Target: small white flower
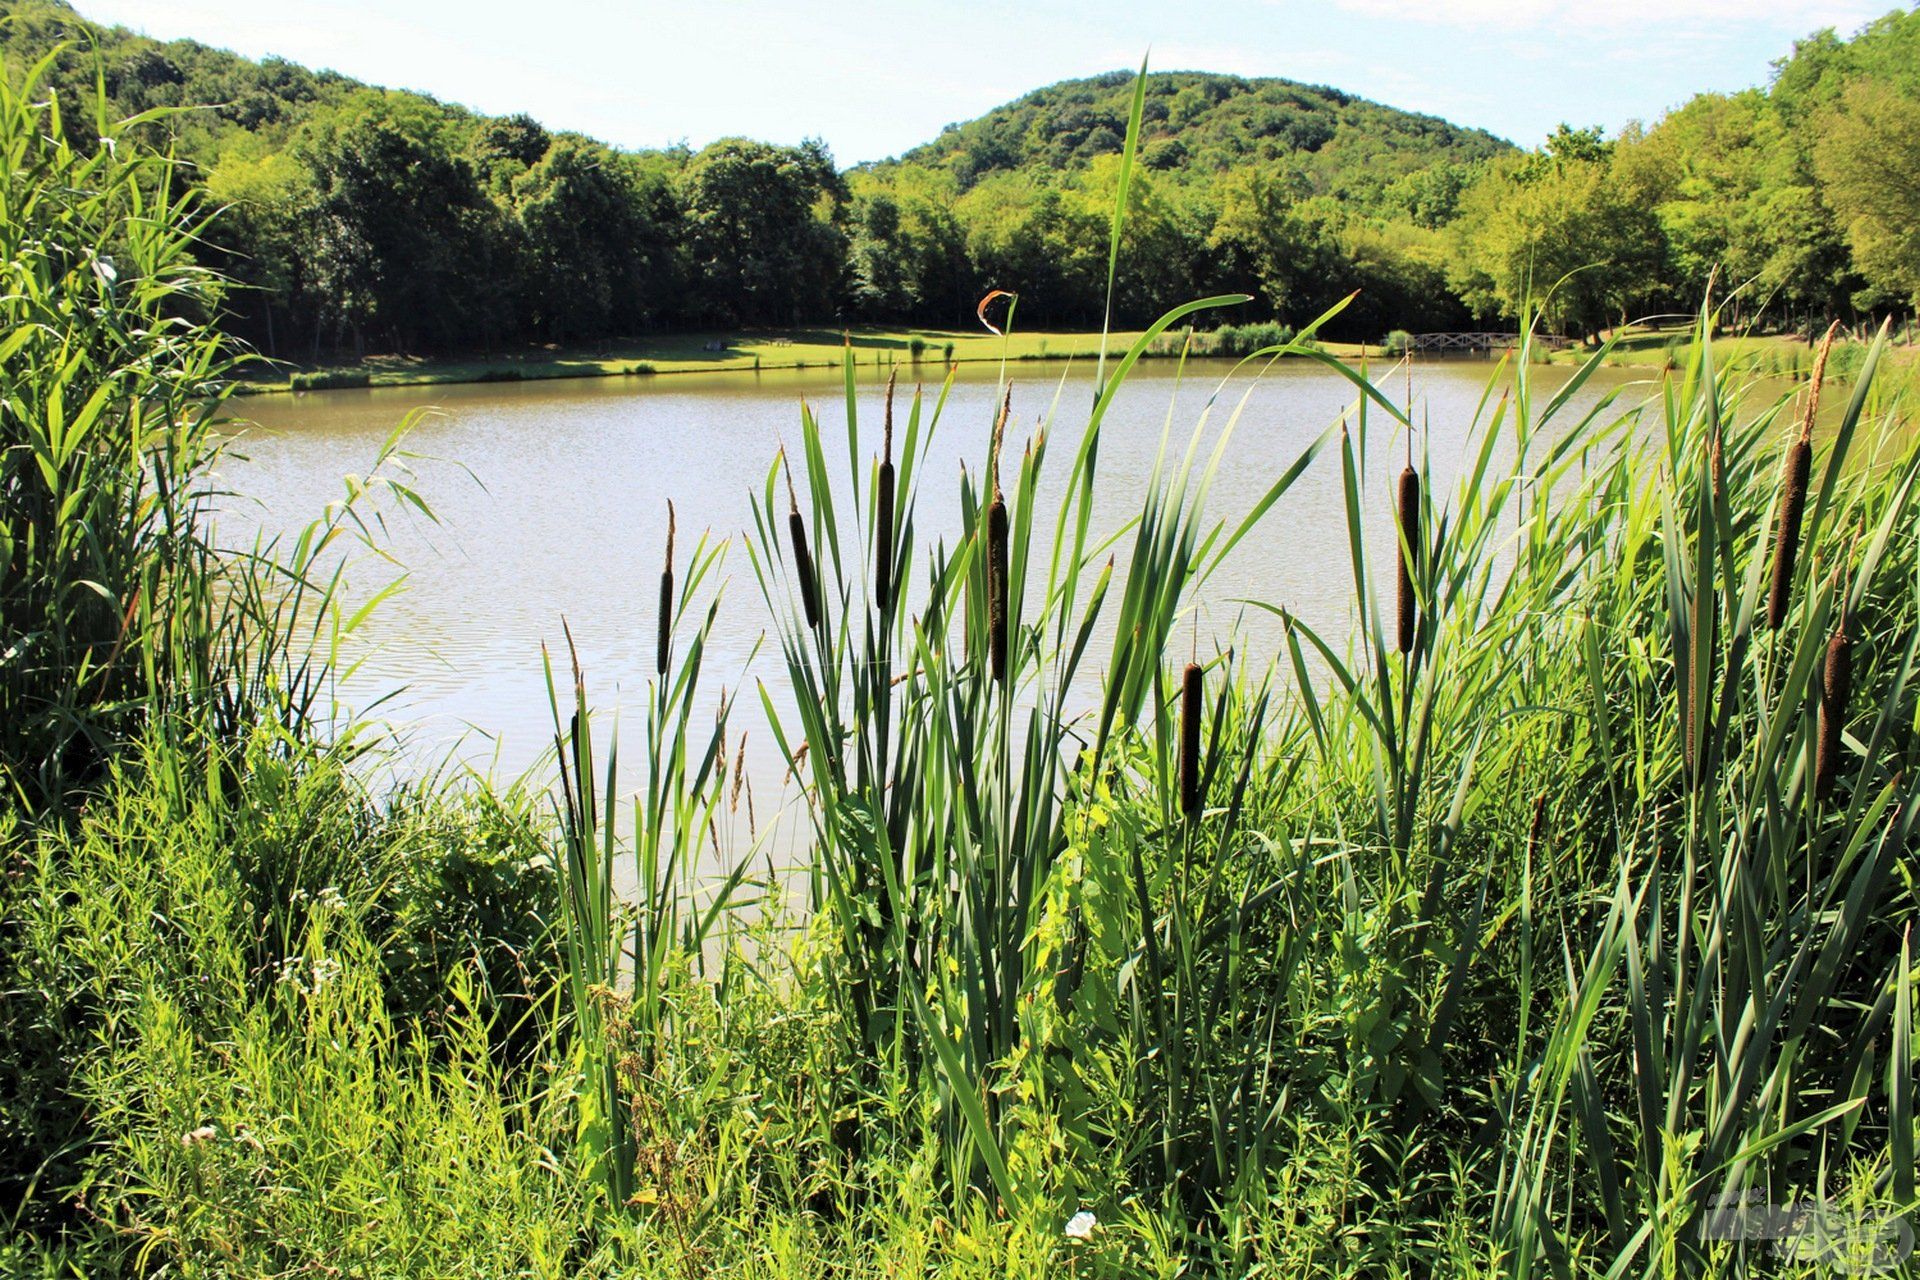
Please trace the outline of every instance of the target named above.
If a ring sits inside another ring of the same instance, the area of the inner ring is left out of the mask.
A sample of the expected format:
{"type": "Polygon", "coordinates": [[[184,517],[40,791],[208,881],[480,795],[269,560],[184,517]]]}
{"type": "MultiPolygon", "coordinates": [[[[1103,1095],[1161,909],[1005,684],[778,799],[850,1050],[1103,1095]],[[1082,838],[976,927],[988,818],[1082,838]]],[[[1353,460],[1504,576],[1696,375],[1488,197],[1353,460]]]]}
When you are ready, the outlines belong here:
{"type": "Polygon", "coordinates": [[[1071,1217],[1064,1228],[1065,1238],[1084,1241],[1091,1239],[1094,1229],[1098,1225],[1096,1215],[1090,1211],[1082,1210],[1071,1217]]]}

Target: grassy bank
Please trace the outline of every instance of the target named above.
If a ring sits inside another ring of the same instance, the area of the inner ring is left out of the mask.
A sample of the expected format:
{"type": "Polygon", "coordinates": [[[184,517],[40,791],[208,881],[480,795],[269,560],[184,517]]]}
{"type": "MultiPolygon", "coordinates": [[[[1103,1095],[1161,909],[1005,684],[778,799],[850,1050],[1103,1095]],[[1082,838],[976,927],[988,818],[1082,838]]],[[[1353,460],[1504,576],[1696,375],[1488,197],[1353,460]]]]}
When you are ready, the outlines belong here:
{"type": "MultiPolygon", "coordinates": [[[[937,380],[951,363],[1096,358],[1102,346],[1099,332],[1035,333],[1016,332],[1003,338],[982,330],[884,329],[862,326],[843,330],[819,327],[766,331],[661,335],[637,342],[584,349],[545,348],[488,358],[374,357],[355,363],[291,368],[265,376],[257,364],[236,387],[242,395],[315,389],[533,380],[586,377],[622,377],[815,368],[838,369],[851,353],[857,365],[893,369],[916,379],[937,380]]],[[[1108,346],[1125,347],[1139,336],[1137,332],[1117,332],[1108,337],[1108,346]]],[[[1178,355],[1179,343],[1171,338],[1149,354],[1178,355]]],[[[1359,346],[1334,345],[1334,350],[1357,355],[1359,346]]]]}
{"type": "MultiPolygon", "coordinates": [[[[1727,332],[1714,335],[1714,347],[1721,365],[1748,373],[1789,377],[1809,375],[1818,353],[1818,344],[1796,334],[1764,334],[1727,332]]],[[[1608,344],[1608,364],[1618,367],[1677,370],[1698,356],[1695,328],[1670,325],[1658,328],[1633,325],[1611,336],[1608,344]]],[[[1872,334],[1842,338],[1836,342],[1828,362],[1827,375],[1846,381],[1857,374],[1870,347],[1872,334]]],[[[1889,334],[1888,367],[1881,372],[1883,377],[1913,363],[1914,348],[1897,333],[1889,334]]],[[[1543,362],[1578,365],[1592,350],[1541,351],[1543,362]]]]}
{"type": "Polygon", "coordinates": [[[382,386],[595,377],[839,367],[850,349],[858,364],[926,370],[924,376],[935,377],[951,362],[1011,359],[1081,358],[1098,354],[1099,333],[1019,333],[1004,339],[983,331],[847,329],[816,327],[769,331],[661,335],[637,342],[584,349],[546,348],[488,358],[445,358],[373,357],[358,363],[289,370],[285,381],[252,377],[241,388],[249,393],[351,386],[382,386]]]}

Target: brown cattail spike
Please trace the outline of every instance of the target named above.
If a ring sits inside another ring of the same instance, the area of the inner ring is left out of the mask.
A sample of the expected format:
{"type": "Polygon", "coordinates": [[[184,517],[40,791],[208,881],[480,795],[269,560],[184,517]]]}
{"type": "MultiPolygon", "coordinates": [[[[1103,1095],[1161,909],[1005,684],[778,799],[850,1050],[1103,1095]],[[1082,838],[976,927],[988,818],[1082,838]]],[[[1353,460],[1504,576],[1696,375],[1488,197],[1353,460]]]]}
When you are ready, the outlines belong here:
{"type": "Polygon", "coordinates": [[[1826,362],[1838,326],[1837,321],[1828,331],[1820,346],[1798,431],[1786,454],[1777,521],[1776,541],[1767,616],[1768,628],[1777,630],[1784,622],[1789,606],[1812,462],[1812,437],[1826,362]]]}
{"type": "Polygon", "coordinates": [[[1008,630],[1009,520],[1005,502],[997,490],[987,512],[989,645],[992,674],[995,681],[1004,685],[1007,678],[1008,630]]]}
{"type": "Polygon", "coordinates": [[[895,476],[892,454],[894,375],[890,374],[886,396],[883,456],[878,472],[878,489],[876,511],[875,574],[875,600],[883,613],[890,608],[892,601],[892,587],[891,576],[894,552],[895,476]]]}
{"type": "Polygon", "coordinates": [[[1767,618],[1768,629],[1777,629],[1784,623],[1789,606],[1812,461],[1812,444],[1804,439],[1797,439],[1788,447],[1781,489],[1767,618]]]}
{"type": "Polygon", "coordinates": [[[1182,706],[1180,729],[1180,788],[1182,813],[1190,820],[1198,818],[1201,806],[1200,741],[1203,684],[1202,669],[1196,662],[1188,662],[1183,671],[1182,706]]]}
{"type": "Polygon", "coordinates": [[[1010,408],[1011,386],[1009,386],[995,427],[990,450],[989,468],[992,499],[986,512],[989,644],[990,663],[993,679],[1002,685],[1006,684],[1008,663],[1008,625],[1009,529],[1008,514],[1000,484],[998,466],[1002,436],[1010,408]]]}
{"type": "Polygon", "coordinates": [[[1400,475],[1398,483],[1398,529],[1402,542],[1399,557],[1398,592],[1398,651],[1403,654],[1409,654],[1414,648],[1417,626],[1417,602],[1414,585],[1414,557],[1418,552],[1420,544],[1420,479],[1413,466],[1407,465],[1400,475]]]}
{"type": "Polygon", "coordinates": [[[669,524],[664,567],[660,578],[656,671],[658,675],[665,676],[670,662],[674,571],[673,565],[674,553],[675,519],[673,504],[669,500],[669,524]]]}
{"type": "Polygon", "coordinates": [[[1851,690],[1851,640],[1847,632],[1847,622],[1843,608],[1840,623],[1827,645],[1820,692],[1815,780],[1815,793],[1822,800],[1830,796],[1840,768],[1842,747],[1841,739],[1851,690]]]}
{"type": "Polygon", "coordinates": [[[781,456],[782,464],[785,469],[790,500],[789,527],[794,559],[795,576],[801,593],[806,623],[809,628],[818,628],[820,621],[820,611],[814,565],[809,551],[805,520],[797,504],[797,496],[783,450],[781,456]]]}

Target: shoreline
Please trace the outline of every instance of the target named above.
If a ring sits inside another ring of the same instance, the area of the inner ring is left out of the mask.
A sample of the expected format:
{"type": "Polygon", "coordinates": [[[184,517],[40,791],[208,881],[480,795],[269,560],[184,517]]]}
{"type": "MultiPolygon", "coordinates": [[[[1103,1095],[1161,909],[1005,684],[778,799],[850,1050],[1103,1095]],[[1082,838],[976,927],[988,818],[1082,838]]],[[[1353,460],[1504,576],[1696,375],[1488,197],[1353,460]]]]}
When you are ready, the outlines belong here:
{"type": "MultiPolygon", "coordinates": [[[[283,380],[239,379],[234,386],[235,396],[285,395],[309,391],[374,389],[409,386],[508,383],[585,378],[649,378],[691,373],[731,374],[841,368],[850,346],[858,367],[931,369],[943,376],[948,366],[968,363],[1053,361],[1097,358],[1102,341],[1099,332],[1016,333],[1005,337],[960,331],[851,329],[829,331],[816,327],[742,335],[679,334],[613,351],[568,351],[559,348],[510,356],[426,358],[374,357],[353,365],[289,368],[283,380]]],[[[1129,330],[1107,335],[1108,356],[1124,352],[1143,331],[1129,330]]],[[[1363,343],[1322,343],[1329,352],[1351,358],[1363,353],[1363,343]]],[[[1175,358],[1178,349],[1148,351],[1143,358],[1175,358]]]]}
{"type": "MultiPolygon", "coordinates": [[[[373,357],[355,365],[289,368],[283,380],[240,379],[232,392],[243,397],[439,385],[475,385],[594,378],[648,378],[687,374],[749,374],[841,368],[850,346],[859,367],[932,370],[943,376],[948,366],[1002,361],[1016,363],[1096,358],[1100,349],[1100,333],[1058,332],[999,336],[961,331],[857,329],[831,332],[817,328],[758,332],[739,338],[700,333],[671,335],[616,351],[570,351],[554,348],[498,357],[373,357]]],[[[1790,335],[1728,336],[1715,344],[1735,357],[1753,359],[1766,372],[1789,377],[1804,372],[1812,350],[1790,335]]],[[[1641,332],[1622,344],[1605,362],[1612,367],[1652,369],[1685,354],[1667,346],[1664,334],[1641,332]]],[[[1322,348],[1345,359],[1390,358],[1375,344],[1324,342],[1322,348]]],[[[1108,334],[1107,353],[1124,352],[1140,335],[1138,330],[1108,334]]],[[[1543,364],[1577,363],[1592,352],[1549,352],[1543,364]]],[[[1853,370],[1844,361],[1828,375],[1834,381],[1850,381],[1853,370]]],[[[1144,359],[1176,358],[1178,348],[1147,350],[1144,359]]],[[[1193,358],[1237,358],[1229,354],[1194,352],[1193,358]]]]}
{"type": "MultiPolygon", "coordinates": [[[[949,364],[1068,359],[1097,356],[1102,336],[1097,332],[1052,332],[996,336],[989,333],[922,329],[831,328],[814,326],[786,330],[673,334],[620,347],[574,350],[554,346],[505,356],[427,357],[373,357],[355,364],[288,369],[285,379],[241,379],[234,388],[237,396],[274,395],[306,391],[615,377],[652,377],[694,373],[755,373],[841,367],[850,346],[859,365],[945,369],[949,364]]],[[[1125,351],[1141,331],[1116,331],[1108,336],[1108,352],[1125,351]]]]}

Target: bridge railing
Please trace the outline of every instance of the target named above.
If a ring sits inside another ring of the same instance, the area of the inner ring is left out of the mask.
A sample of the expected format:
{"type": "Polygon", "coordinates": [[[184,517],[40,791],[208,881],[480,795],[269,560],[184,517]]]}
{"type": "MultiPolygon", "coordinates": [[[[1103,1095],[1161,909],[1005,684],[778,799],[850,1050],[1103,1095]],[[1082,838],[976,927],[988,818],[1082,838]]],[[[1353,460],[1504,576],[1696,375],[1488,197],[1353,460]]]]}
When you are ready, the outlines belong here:
{"type": "MultiPolygon", "coordinates": [[[[1516,348],[1520,345],[1522,334],[1481,331],[1477,332],[1444,332],[1413,334],[1410,339],[1412,349],[1421,352],[1443,353],[1448,352],[1483,353],[1498,349],[1516,348]]],[[[1572,340],[1562,335],[1534,334],[1532,340],[1551,349],[1557,349],[1572,345],[1572,340]]]]}

